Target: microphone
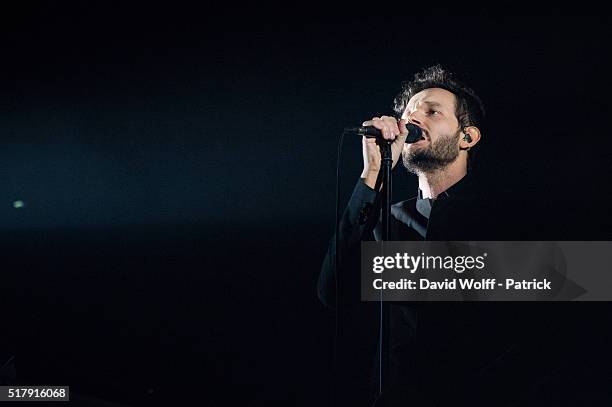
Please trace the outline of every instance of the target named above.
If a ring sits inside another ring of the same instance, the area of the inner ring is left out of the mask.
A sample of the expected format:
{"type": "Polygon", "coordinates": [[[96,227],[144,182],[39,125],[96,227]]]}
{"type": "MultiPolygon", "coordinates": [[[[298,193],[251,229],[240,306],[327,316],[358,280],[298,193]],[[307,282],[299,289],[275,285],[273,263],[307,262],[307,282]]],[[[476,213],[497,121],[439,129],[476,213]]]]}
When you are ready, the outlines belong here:
{"type": "MultiPolygon", "coordinates": [[[[345,128],[344,131],[346,133],[355,134],[369,138],[375,138],[382,139],[382,131],[372,126],[361,126],[363,127],[349,128],[345,128]]],[[[408,143],[413,143],[418,141],[423,138],[421,128],[411,123],[407,123],[406,126],[408,130],[408,135],[405,142],[408,143]]]]}

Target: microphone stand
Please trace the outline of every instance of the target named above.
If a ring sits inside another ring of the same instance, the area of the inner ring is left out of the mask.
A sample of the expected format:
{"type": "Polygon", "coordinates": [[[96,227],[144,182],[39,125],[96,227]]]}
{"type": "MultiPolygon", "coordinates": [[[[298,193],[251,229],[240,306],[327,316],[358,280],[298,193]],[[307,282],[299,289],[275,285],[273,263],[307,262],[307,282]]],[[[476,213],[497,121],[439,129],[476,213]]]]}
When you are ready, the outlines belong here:
{"type": "MultiPolygon", "coordinates": [[[[393,162],[391,142],[379,138],[377,142],[381,151],[382,167],[379,173],[376,181],[375,190],[381,192],[382,226],[382,242],[381,247],[384,253],[384,242],[389,241],[390,235],[390,224],[392,185],[392,179],[391,175],[393,162]]],[[[389,389],[391,382],[387,377],[390,370],[390,358],[389,323],[390,305],[382,300],[382,290],[380,293],[379,355],[380,362],[379,367],[379,394],[374,404],[375,406],[382,397],[383,393],[389,389]]],[[[381,131],[368,126],[367,127],[345,128],[345,133],[352,133],[367,137],[381,137],[381,131]]],[[[406,126],[408,131],[406,142],[414,143],[423,137],[421,128],[409,122],[406,126]]]]}
{"type": "MultiPolygon", "coordinates": [[[[382,247],[384,251],[384,242],[389,241],[390,223],[390,216],[392,189],[392,167],[393,159],[392,155],[391,142],[385,141],[380,141],[379,146],[381,151],[382,163],[382,179],[383,185],[382,192],[382,247]]],[[[379,346],[380,355],[379,378],[379,398],[382,394],[389,386],[390,382],[387,376],[389,369],[389,304],[382,300],[382,292],[381,290],[380,311],[380,342],[379,346]]]]}

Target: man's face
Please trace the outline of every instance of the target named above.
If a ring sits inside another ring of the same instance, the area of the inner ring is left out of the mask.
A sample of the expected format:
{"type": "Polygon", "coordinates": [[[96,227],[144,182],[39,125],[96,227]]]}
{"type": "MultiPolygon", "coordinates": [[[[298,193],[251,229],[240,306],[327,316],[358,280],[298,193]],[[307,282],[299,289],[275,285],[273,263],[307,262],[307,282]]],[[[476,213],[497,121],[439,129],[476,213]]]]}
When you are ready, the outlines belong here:
{"type": "Polygon", "coordinates": [[[456,160],[459,155],[459,136],[461,132],[458,121],[455,115],[455,95],[447,90],[439,88],[428,88],[414,95],[410,100],[401,118],[422,128],[424,139],[412,144],[405,144],[402,155],[404,165],[410,172],[418,173],[441,169],[456,160]]]}

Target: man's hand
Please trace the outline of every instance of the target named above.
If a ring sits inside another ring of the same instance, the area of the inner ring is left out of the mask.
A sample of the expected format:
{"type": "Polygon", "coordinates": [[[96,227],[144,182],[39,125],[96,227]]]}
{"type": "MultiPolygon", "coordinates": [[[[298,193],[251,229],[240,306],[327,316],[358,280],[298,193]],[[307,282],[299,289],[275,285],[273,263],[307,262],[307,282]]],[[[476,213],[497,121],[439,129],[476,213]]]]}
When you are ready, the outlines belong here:
{"type": "MultiPolygon", "coordinates": [[[[406,126],[406,121],[402,119],[399,124],[394,117],[388,116],[375,117],[370,120],[363,123],[362,126],[373,126],[381,131],[385,140],[392,141],[391,147],[393,160],[393,169],[397,163],[402,152],[408,133],[406,126]]],[[[368,186],[373,189],[375,188],[376,180],[381,167],[381,156],[380,149],[375,138],[367,138],[364,136],[362,140],[364,167],[361,177],[368,186]]]]}

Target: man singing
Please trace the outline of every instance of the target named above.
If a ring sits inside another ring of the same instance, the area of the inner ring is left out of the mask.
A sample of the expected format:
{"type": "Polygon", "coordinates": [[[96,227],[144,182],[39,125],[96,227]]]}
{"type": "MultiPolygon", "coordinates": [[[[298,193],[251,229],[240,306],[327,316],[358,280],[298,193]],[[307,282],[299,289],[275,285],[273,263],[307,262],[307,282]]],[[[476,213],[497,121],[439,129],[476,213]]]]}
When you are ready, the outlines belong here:
{"type": "MultiPolygon", "coordinates": [[[[558,327],[548,309],[531,307],[529,303],[393,303],[389,309],[390,390],[383,405],[529,405],[545,393],[542,389],[563,387],[568,376],[564,372],[568,359],[557,339],[558,327]]],[[[418,197],[391,205],[390,240],[511,240],[518,235],[509,233],[509,226],[520,228],[511,218],[512,208],[505,209],[489,190],[478,184],[470,167],[476,145],[483,136],[484,106],[474,91],[460,82],[449,72],[438,65],[424,70],[404,85],[395,102],[395,109],[400,121],[390,116],[375,117],[363,123],[381,130],[384,139],[392,143],[393,166],[402,158],[403,165],[418,177],[418,197]],[[422,128],[422,140],[406,144],[408,122],[422,128]]],[[[380,195],[375,186],[381,167],[381,155],[377,140],[363,137],[363,170],[340,222],[336,248],[336,237],[332,238],[319,276],[318,293],[323,304],[339,310],[337,393],[349,405],[371,405],[378,389],[378,304],[360,302],[360,241],[374,239],[380,240],[380,195]],[[336,254],[340,273],[336,276],[336,254]]]]}

